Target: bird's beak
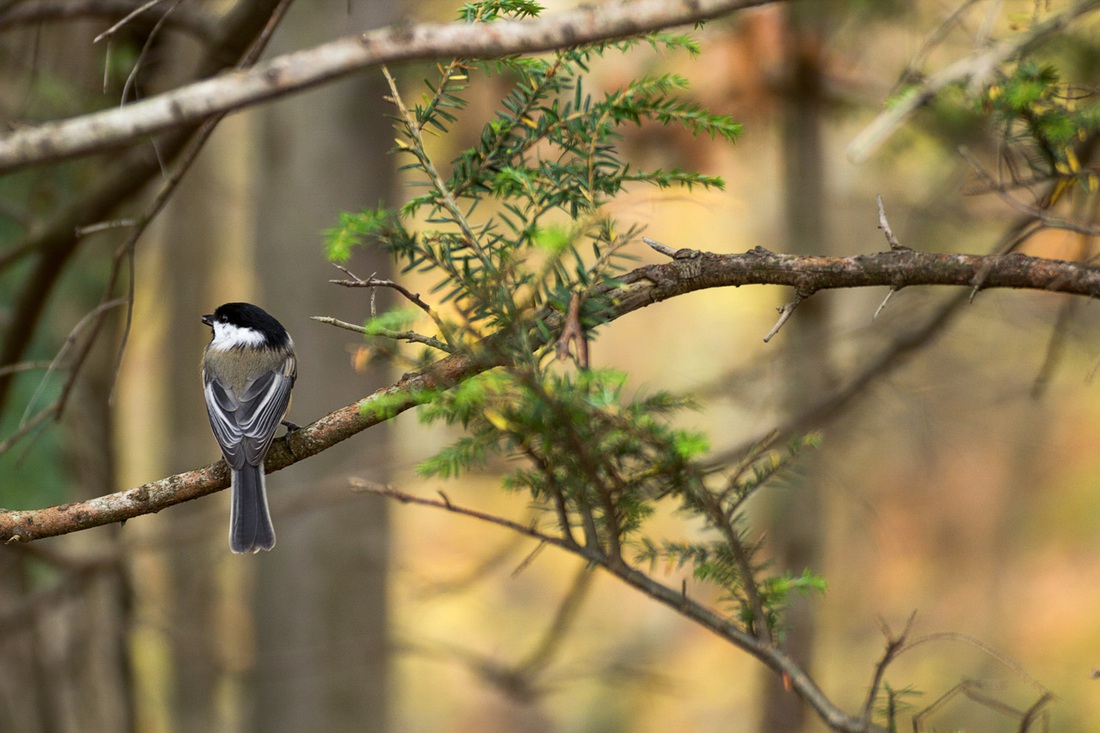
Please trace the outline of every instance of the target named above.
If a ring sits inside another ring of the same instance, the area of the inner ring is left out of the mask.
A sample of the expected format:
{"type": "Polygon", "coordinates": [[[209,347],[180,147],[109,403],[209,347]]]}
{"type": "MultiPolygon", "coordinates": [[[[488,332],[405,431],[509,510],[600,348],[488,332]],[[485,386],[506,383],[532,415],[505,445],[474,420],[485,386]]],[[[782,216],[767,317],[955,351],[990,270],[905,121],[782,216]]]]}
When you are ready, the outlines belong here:
{"type": "Polygon", "coordinates": [[[213,321],[214,316],[212,314],[202,315],[201,321],[206,325],[212,327],[213,321]]]}

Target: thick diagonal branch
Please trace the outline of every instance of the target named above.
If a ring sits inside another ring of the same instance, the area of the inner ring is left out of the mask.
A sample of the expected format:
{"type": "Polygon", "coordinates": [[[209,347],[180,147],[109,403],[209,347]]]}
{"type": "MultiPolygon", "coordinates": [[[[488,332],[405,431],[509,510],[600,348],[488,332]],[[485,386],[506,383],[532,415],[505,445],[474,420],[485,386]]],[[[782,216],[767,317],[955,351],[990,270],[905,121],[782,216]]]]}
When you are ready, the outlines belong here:
{"type": "Polygon", "coordinates": [[[193,83],[124,107],[18,130],[0,139],[0,173],[116,147],[168,129],[195,124],[213,115],[229,112],[325,83],[363,69],[403,61],[458,57],[491,59],[631,36],[670,27],[688,25],[750,7],[769,4],[776,0],[640,0],[628,3],[608,2],[523,21],[501,21],[490,24],[401,24],[333,41],[316,47],[280,56],[246,71],[240,71],[193,83]]]}

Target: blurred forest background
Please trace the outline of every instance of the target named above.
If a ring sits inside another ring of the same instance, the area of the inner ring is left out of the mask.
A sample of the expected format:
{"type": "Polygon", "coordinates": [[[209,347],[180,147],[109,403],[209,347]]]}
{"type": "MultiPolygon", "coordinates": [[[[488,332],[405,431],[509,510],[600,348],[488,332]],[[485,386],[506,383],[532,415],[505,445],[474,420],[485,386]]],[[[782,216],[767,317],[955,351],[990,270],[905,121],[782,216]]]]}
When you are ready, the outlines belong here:
{"type": "MultiPolygon", "coordinates": [[[[352,477],[526,521],[527,499],[503,492],[493,472],[449,483],[419,478],[415,466],[458,435],[407,414],[267,479],[279,544],[273,552],[238,558],[226,550],[227,492],[125,523],[0,550],[0,729],[15,731],[547,731],[604,732],[825,730],[760,662],[575,557],[490,525],[353,491],[352,477]]],[[[1100,353],[1096,306],[1083,298],[1023,291],[962,292],[948,288],[905,288],[872,320],[886,292],[880,288],[820,293],[764,344],[789,288],[710,289],[650,307],[601,328],[591,362],[629,371],[629,389],[694,394],[701,409],[681,419],[710,435],[714,452],[735,462],[746,445],[843,389],[852,394],[797,427],[823,434],[822,448],[799,459],[784,485],[757,496],[751,512],[778,567],[824,575],[829,590],[792,603],[785,640],[842,709],[858,711],[884,644],[883,625],[898,633],[916,611],[912,638],[928,638],[893,662],[885,676],[924,730],[1010,731],[1022,726],[1018,714],[1042,700],[1050,731],[1095,731],[1100,722],[1100,456],[1091,437],[1100,422],[1100,397],[1093,379],[1100,353]]],[[[178,134],[103,157],[23,170],[0,179],[0,504],[18,510],[95,497],[210,463],[218,457],[202,404],[198,362],[209,332],[198,319],[223,301],[252,300],[283,321],[298,345],[301,368],[289,419],[304,425],[401,377],[355,335],[309,320],[321,314],[361,324],[371,308],[368,291],[337,288],[322,243],[340,213],[406,200],[382,74],[373,70],[231,116],[220,123],[163,209],[125,257],[130,219],[142,216],[185,144],[178,134]],[[110,282],[108,310],[71,386],[70,371],[110,282]],[[128,287],[133,295],[132,324],[118,364],[128,287]],[[60,397],[65,411],[23,427],[60,397]]],[[[701,56],[638,50],[592,66],[593,84],[611,90],[644,73],[672,70],[690,80],[689,96],[745,125],[737,145],[647,125],[628,128],[621,150],[644,167],[689,168],[726,179],[722,192],[638,187],[614,202],[616,216],[671,247],[733,253],[759,246],[778,252],[843,256],[886,250],[875,197],[881,193],[893,232],[904,246],[935,252],[993,253],[1035,217],[989,188],[960,146],[995,172],[1006,142],[982,113],[948,97],[923,110],[880,147],[854,162],[850,144],[904,84],[931,75],[991,40],[1014,37],[1072,4],[1029,0],[775,2],[696,29],[701,56]]],[[[151,96],[227,63],[203,52],[221,42],[231,64],[244,52],[222,37],[226,28],[262,29],[278,3],[180,2],[136,17],[103,43],[92,41],[139,3],[8,1],[0,3],[0,115],[5,131],[151,96]]],[[[458,9],[446,1],[311,0],[292,4],[264,52],[267,57],[402,20],[449,22],[458,9]]],[[[1100,19],[1093,12],[1037,51],[1089,95],[1100,81],[1100,19]]],[[[446,161],[474,142],[505,91],[496,77],[471,85],[472,102],[435,153],[446,161]]],[[[1097,246],[1091,232],[1048,229],[1022,243],[1026,254],[1088,261],[1097,246]]],[[[718,594],[682,569],[656,568],[663,581],[718,607],[718,594]]],[[[1058,216],[1096,223],[1097,193],[1076,186],[1058,216]]],[[[347,266],[358,275],[395,276],[384,254],[362,248],[347,266]]],[[[417,98],[433,63],[392,68],[408,98],[417,98]]],[[[671,514],[657,518],[654,533],[689,538],[700,529],[671,514]]],[[[424,293],[431,283],[405,274],[400,282],[424,293]]],[[[638,246],[639,261],[662,262],[662,256],[638,246]]]]}

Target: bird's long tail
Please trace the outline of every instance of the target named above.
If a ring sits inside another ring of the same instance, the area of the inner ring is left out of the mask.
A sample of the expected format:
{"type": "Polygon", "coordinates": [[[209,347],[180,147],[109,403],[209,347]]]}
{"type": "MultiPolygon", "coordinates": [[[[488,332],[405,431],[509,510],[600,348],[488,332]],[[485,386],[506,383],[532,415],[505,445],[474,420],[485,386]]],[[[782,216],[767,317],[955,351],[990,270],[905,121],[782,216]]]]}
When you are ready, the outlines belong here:
{"type": "Polygon", "coordinates": [[[231,551],[235,553],[254,553],[260,550],[270,550],[275,544],[275,536],[267,503],[263,467],[247,466],[241,470],[232,472],[232,500],[229,541],[231,551]]]}

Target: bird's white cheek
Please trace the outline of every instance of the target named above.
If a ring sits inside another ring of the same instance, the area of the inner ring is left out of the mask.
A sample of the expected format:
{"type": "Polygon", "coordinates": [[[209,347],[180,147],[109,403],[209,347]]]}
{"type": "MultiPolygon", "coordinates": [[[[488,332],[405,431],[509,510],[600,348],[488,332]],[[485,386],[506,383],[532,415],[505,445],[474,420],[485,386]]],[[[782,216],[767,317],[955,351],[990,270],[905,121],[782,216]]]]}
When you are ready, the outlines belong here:
{"type": "Polygon", "coordinates": [[[265,337],[259,332],[250,328],[242,328],[228,323],[214,322],[213,327],[214,335],[209,348],[220,349],[228,349],[246,346],[263,346],[265,337]]]}

